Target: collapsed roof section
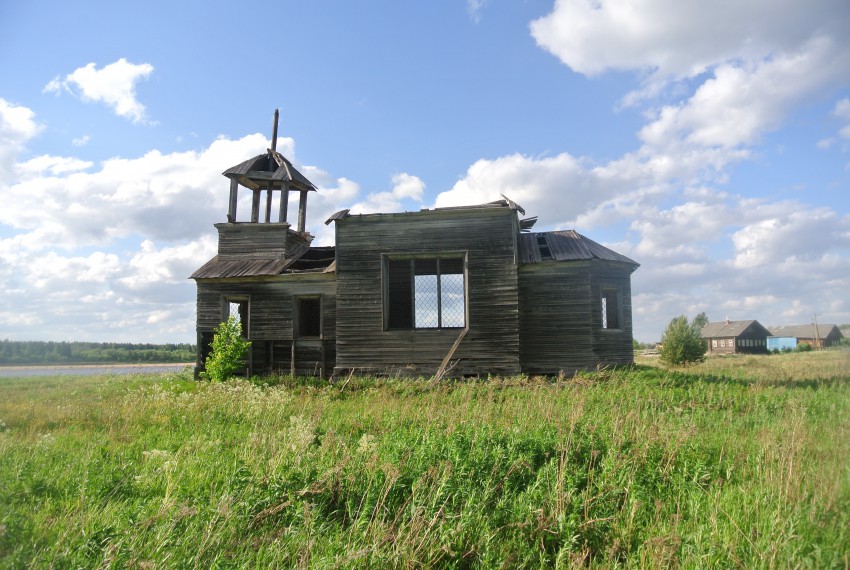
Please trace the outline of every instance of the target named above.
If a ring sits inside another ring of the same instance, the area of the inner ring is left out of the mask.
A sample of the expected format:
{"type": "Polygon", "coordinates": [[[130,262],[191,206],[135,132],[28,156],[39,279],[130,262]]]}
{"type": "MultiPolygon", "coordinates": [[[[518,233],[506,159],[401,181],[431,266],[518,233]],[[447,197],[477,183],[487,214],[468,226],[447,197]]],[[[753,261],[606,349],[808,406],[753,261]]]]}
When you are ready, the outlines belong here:
{"type": "Polygon", "coordinates": [[[334,271],[335,263],[335,250],[334,246],[318,247],[305,246],[294,251],[287,257],[253,257],[234,258],[221,255],[216,255],[191,275],[191,279],[216,279],[273,276],[298,273],[329,273],[334,271]]]}

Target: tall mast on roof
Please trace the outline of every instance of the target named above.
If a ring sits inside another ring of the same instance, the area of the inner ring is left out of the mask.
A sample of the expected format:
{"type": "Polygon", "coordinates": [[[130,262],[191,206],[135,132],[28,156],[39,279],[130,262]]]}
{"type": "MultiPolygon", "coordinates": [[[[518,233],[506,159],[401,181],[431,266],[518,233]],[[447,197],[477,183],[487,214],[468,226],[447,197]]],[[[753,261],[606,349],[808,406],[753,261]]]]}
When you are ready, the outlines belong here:
{"type": "Polygon", "coordinates": [[[274,151],[276,150],[276,146],[278,131],[279,113],[279,109],[275,109],[274,113],[273,124],[273,129],[271,143],[271,150],[274,151]]]}

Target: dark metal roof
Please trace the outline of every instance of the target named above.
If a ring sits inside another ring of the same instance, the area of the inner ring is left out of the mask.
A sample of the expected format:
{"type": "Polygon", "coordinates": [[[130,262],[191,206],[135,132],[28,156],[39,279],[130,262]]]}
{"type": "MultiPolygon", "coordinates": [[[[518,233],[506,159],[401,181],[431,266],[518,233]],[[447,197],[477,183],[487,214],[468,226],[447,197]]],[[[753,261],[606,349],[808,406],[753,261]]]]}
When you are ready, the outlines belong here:
{"type": "Polygon", "coordinates": [[[735,337],[739,336],[752,327],[756,333],[764,334],[766,336],[770,334],[768,330],[756,320],[750,320],[732,321],[726,320],[707,324],[700,332],[702,338],[735,337]]]}
{"type": "Polygon", "coordinates": [[[258,155],[226,170],[222,174],[231,179],[235,179],[244,186],[254,190],[267,188],[270,183],[273,189],[280,189],[285,186],[294,190],[317,191],[316,186],[311,182],[293,166],[289,160],[275,150],[270,149],[264,154],[258,155]]]}
{"type": "MultiPolygon", "coordinates": [[[[805,325],[793,325],[773,327],[769,330],[773,336],[803,338],[814,339],[816,335],[815,324],[807,324],[805,325]]],[[[824,339],[833,333],[833,328],[837,332],[839,339],[843,336],[838,328],[835,324],[823,323],[817,324],[817,333],[819,338],[824,339]]]]}
{"type": "Polygon", "coordinates": [[[548,260],[561,261],[575,261],[596,259],[624,263],[631,265],[636,269],[640,265],[633,260],[610,249],[572,230],[538,233],[524,233],[519,235],[519,263],[537,263],[548,260]]]}

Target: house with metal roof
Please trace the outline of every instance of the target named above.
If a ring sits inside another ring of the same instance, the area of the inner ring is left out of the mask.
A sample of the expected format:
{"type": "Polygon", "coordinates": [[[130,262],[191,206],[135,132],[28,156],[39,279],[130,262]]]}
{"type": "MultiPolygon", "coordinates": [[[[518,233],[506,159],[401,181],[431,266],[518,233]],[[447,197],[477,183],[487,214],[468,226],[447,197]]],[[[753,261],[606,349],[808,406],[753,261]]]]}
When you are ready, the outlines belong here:
{"type": "Polygon", "coordinates": [[[744,320],[732,321],[728,319],[724,321],[709,323],[701,331],[701,337],[707,341],[707,354],[767,353],[767,337],[771,335],[769,330],[755,320],[744,320]]]}
{"type": "Polygon", "coordinates": [[[218,254],[191,275],[197,284],[198,370],[202,369],[216,326],[232,314],[238,315],[252,345],[246,366],[248,373],[281,372],[328,375],[353,371],[362,374],[424,376],[495,374],[553,374],[633,362],[630,276],[640,264],[574,231],[530,232],[536,218],[522,218],[524,209],[506,197],[484,204],[396,213],[353,214],[341,209],[325,222],[335,228],[335,247],[314,247],[305,226],[307,195],[317,188],[274,149],[223,172],[231,181],[227,222],[214,225],[219,233],[218,254]],[[250,221],[236,221],[239,189],[252,192],[250,221]],[[294,190],[300,193],[297,227],[293,229],[287,219],[288,194],[294,190]],[[270,221],[275,199],[278,205],[278,221],[270,221]]]}
{"type": "Polygon", "coordinates": [[[825,323],[812,323],[804,325],[794,325],[770,327],[771,336],[780,337],[795,338],[798,346],[802,343],[808,343],[811,347],[816,349],[837,346],[844,337],[837,325],[825,323]]]}

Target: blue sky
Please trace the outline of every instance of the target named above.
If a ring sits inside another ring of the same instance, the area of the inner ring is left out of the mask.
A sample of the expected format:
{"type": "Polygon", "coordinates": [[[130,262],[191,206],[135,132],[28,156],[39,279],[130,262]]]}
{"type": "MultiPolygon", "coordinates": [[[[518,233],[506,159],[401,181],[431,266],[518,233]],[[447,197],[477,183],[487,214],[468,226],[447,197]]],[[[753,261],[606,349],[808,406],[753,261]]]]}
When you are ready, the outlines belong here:
{"type": "Polygon", "coordinates": [[[642,263],[633,277],[635,337],[643,341],[657,340],[671,317],[705,311],[711,320],[755,318],[765,325],[850,321],[850,15],[845,0],[765,0],[684,3],[676,0],[355,2],[59,2],[35,1],[0,4],[0,189],[5,205],[0,228],[0,339],[194,342],[194,283],[186,278],[215,252],[214,223],[225,220],[228,181],[219,173],[268,147],[274,108],[282,111],[278,147],[320,188],[309,204],[307,226],[321,245],[333,241],[324,219],[338,209],[369,212],[481,203],[506,195],[540,218],[536,230],[572,228],[642,263]]]}

